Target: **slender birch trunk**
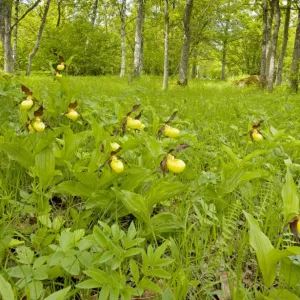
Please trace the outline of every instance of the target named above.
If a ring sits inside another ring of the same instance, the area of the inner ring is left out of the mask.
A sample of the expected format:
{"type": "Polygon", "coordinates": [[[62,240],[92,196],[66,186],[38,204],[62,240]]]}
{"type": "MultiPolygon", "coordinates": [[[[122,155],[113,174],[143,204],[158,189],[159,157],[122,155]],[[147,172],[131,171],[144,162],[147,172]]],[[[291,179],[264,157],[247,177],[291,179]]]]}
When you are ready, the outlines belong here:
{"type": "Polygon", "coordinates": [[[269,10],[267,26],[267,36],[266,55],[266,78],[268,81],[268,76],[270,64],[270,60],[272,44],[272,32],[274,13],[274,6],[273,4],[274,0],[271,0],[271,5],[269,10]]]}
{"type": "Polygon", "coordinates": [[[97,17],[98,3],[99,0],[95,0],[93,5],[92,12],[91,23],[93,27],[94,27],[96,20],[97,17]]]}
{"type": "Polygon", "coordinates": [[[141,75],[142,74],[143,66],[143,31],[144,11],[144,0],[137,0],[137,17],[136,22],[135,41],[134,60],[134,64],[133,77],[137,77],[141,75]]]}
{"type": "Polygon", "coordinates": [[[222,67],[221,80],[226,80],[226,64],[227,54],[228,36],[229,24],[229,20],[227,19],[225,24],[224,33],[224,37],[222,51],[222,67]]]}
{"type": "Polygon", "coordinates": [[[13,51],[11,43],[11,25],[12,5],[12,1],[0,0],[0,36],[2,44],[3,51],[4,57],[4,72],[9,73],[14,73],[14,64],[13,51]]]}
{"type": "Polygon", "coordinates": [[[281,85],[282,79],[282,73],[284,62],[284,57],[285,57],[288,40],[289,25],[290,21],[291,4],[291,0],[288,0],[287,2],[287,6],[285,20],[284,26],[283,39],[281,51],[279,56],[277,69],[276,80],[276,85],[281,85]]]}
{"type": "Polygon", "coordinates": [[[266,55],[267,39],[267,32],[268,12],[268,0],[263,0],[263,29],[262,36],[261,55],[261,61],[260,76],[260,80],[263,86],[265,85],[266,81],[266,73],[267,67],[266,69],[267,61],[266,55]]]}
{"type": "MultiPolygon", "coordinates": [[[[18,51],[18,24],[17,24],[14,29],[13,40],[13,54],[15,70],[19,69],[18,68],[18,57],[17,59],[18,51]]],[[[20,0],[15,0],[14,3],[15,4],[14,11],[14,20],[15,24],[18,20],[19,14],[19,4],[20,0]]]]}
{"type": "Polygon", "coordinates": [[[169,24],[169,0],[165,0],[164,16],[165,18],[165,31],[164,50],[164,69],[163,84],[163,88],[164,90],[168,89],[168,85],[169,67],[169,24]]]}
{"type": "Polygon", "coordinates": [[[125,40],[126,34],[125,22],[126,18],[126,0],[122,0],[121,8],[120,11],[121,29],[120,33],[121,37],[121,64],[120,77],[124,77],[125,76],[126,64],[126,44],[125,40]]]}
{"type": "Polygon", "coordinates": [[[298,10],[298,20],[295,38],[294,44],[293,57],[291,65],[290,78],[290,88],[292,92],[298,92],[299,77],[299,73],[300,53],[300,10],[298,10]]]}
{"type": "Polygon", "coordinates": [[[28,59],[28,64],[27,69],[26,76],[29,76],[31,72],[32,60],[33,58],[36,54],[39,48],[42,35],[46,21],[47,16],[49,9],[51,0],[47,0],[42,18],[39,30],[34,48],[33,49],[30,53],[28,59]]]}
{"type": "Polygon", "coordinates": [[[272,6],[274,6],[275,16],[275,22],[273,35],[271,44],[270,55],[270,60],[268,74],[268,90],[269,92],[273,91],[273,86],[275,75],[275,63],[277,46],[279,29],[280,27],[280,15],[279,0],[273,0],[272,6]]]}
{"type": "Polygon", "coordinates": [[[226,65],[227,49],[227,42],[226,38],[223,42],[222,57],[222,69],[221,80],[225,81],[226,79],[226,65]]]}
{"type": "Polygon", "coordinates": [[[185,11],[184,9],[183,26],[183,41],[181,53],[181,58],[179,68],[179,77],[178,84],[182,86],[187,86],[188,84],[188,80],[189,60],[189,56],[190,44],[191,34],[190,21],[192,13],[193,5],[193,0],[186,0],[185,11]]]}

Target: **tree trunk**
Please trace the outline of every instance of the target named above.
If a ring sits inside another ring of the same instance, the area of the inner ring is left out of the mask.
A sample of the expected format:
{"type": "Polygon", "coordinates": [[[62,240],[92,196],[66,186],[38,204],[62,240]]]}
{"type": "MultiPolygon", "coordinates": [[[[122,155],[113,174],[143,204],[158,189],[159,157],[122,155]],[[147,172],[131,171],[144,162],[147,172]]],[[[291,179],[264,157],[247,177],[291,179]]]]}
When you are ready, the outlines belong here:
{"type": "Polygon", "coordinates": [[[222,55],[222,69],[221,80],[225,81],[226,79],[226,63],[227,47],[227,42],[226,38],[223,42],[222,55]]]}
{"type": "Polygon", "coordinates": [[[134,61],[134,65],[133,76],[136,77],[140,76],[142,74],[143,64],[143,31],[144,11],[144,0],[137,0],[137,16],[136,23],[135,40],[134,61]]]}
{"type": "Polygon", "coordinates": [[[284,28],[283,39],[282,46],[280,54],[278,61],[277,73],[276,78],[276,85],[280,85],[282,81],[282,72],[283,68],[284,60],[285,55],[288,41],[288,36],[290,19],[291,5],[291,0],[288,0],[287,2],[287,6],[285,19],[284,28]]]}
{"type": "MultiPolygon", "coordinates": [[[[33,5],[28,8],[24,13],[11,27],[11,32],[12,30],[21,20],[25,18],[27,14],[33,10],[41,1],[42,0],[35,0],[37,1],[33,3],[33,5]]],[[[4,1],[5,3],[5,0],[4,1]]]]}
{"type": "Polygon", "coordinates": [[[120,77],[124,77],[125,76],[126,64],[126,44],[125,40],[126,34],[125,22],[126,16],[126,0],[122,0],[122,2],[120,11],[121,29],[121,33],[120,31],[121,37],[121,64],[120,77]]]}
{"type": "Polygon", "coordinates": [[[267,31],[268,11],[268,0],[263,0],[263,27],[262,38],[261,55],[261,59],[260,78],[261,82],[264,87],[266,80],[266,69],[267,71],[266,64],[266,57],[267,37],[267,31]]]}
{"type": "Polygon", "coordinates": [[[60,26],[61,18],[61,5],[63,0],[59,0],[57,6],[58,15],[56,27],[59,27],[60,26]]]}
{"type": "Polygon", "coordinates": [[[189,57],[190,43],[191,36],[190,21],[192,13],[193,4],[193,0],[186,0],[186,2],[183,20],[183,41],[181,53],[181,58],[179,68],[179,77],[178,84],[182,86],[187,86],[188,82],[189,57]]]}
{"type": "MultiPolygon", "coordinates": [[[[91,24],[93,28],[94,28],[97,16],[98,4],[99,0],[94,0],[94,2],[92,8],[91,24]]],[[[90,40],[90,34],[88,34],[87,37],[85,45],[85,52],[87,52],[88,46],[89,48],[90,40]]]]}
{"type": "Polygon", "coordinates": [[[163,88],[164,90],[168,89],[168,85],[169,67],[169,43],[169,0],[165,0],[165,7],[164,11],[165,21],[165,31],[164,50],[164,67],[163,84],[163,88]]]}
{"type": "Polygon", "coordinates": [[[197,60],[193,61],[192,66],[191,78],[196,78],[197,74],[197,66],[196,61],[197,60]]]}
{"type": "Polygon", "coordinates": [[[198,51],[197,49],[198,43],[195,44],[197,45],[193,45],[192,43],[191,48],[194,50],[190,50],[192,57],[192,61],[191,76],[189,76],[193,79],[197,77],[198,71],[197,59],[198,55],[198,51]]]}
{"type": "Polygon", "coordinates": [[[31,72],[32,59],[33,59],[39,48],[42,35],[46,21],[47,16],[49,9],[51,0],[47,0],[42,18],[39,30],[34,48],[33,49],[29,55],[28,60],[28,65],[26,75],[29,76],[31,72]]]}
{"type": "Polygon", "coordinates": [[[94,27],[96,20],[97,17],[98,3],[99,0],[95,0],[93,6],[91,21],[92,26],[94,27]]]}
{"type": "Polygon", "coordinates": [[[295,38],[294,44],[293,57],[291,65],[290,84],[291,91],[294,92],[298,92],[299,69],[300,55],[300,10],[298,10],[298,20],[295,38]]]}
{"type": "Polygon", "coordinates": [[[272,3],[273,8],[274,6],[275,16],[275,22],[274,29],[271,46],[270,53],[270,60],[268,74],[268,90],[269,92],[273,91],[273,87],[275,71],[275,63],[277,46],[279,29],[280,27],[280,15],[279,0],[273,0],[272,3]]]}
{"type": "Polygon", "coordinates": [[[221,80],[225,81],[226,79],[226,63],[227,53],[228,35],[229,25],[229,21],[227,18],[225,25],[224,31],[224,35],[222,51],[222,67],[221,80]]]}
{"type": "Polygon", "coordinates": [[[2,44],[3,51],[4,57],[4,72],[9,73],[14,73],[14,63],[12,47],[11,42],[11,23],[12,5],[12,1],[0,0],[0,36],[2,44]]]}
{"type": "Polygon", "coordinates": [[[268,77],[270,65],[270,61],[272,44],[272,31],[274,12],[274,0],[272,0],[270,1],[271,5],[269,11],[267,26],[267,36],[266,55],[266,78],[268,81],[268,77]]]}
{"type": "MultiPolygon", "coordinates": [[[[14,29],[13,42],[13,54],[15,70],[19,69],[18,68],[18,57],[17,59],[18,51],[18,24],[17,24],[14,29]]],[[[20,0],[15,0],[15,11],[14,18],[15,24],[18,20],[19,10],[19,4],[20,0]]]]}

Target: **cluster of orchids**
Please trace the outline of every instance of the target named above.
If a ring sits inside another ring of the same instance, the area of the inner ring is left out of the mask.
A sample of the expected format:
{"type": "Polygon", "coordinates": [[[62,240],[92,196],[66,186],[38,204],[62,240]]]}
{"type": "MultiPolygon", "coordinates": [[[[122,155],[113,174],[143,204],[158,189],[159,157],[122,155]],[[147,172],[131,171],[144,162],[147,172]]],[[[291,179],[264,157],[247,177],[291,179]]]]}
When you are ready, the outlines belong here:
{"type": "MultiPolygon", "coordinates": [[[[126,130],[131,129],[139,131],[144,129],[146,127],[140,120],[143,111],[141,111],[135,116],[132,115],[140,108],[140,104],[135,104],[122,120],[120,125],[117,129],[113,131],[111,135],[113,136],[119,133],[125,134],[126,130]]],[[[186,144],[182,144],[168,151],[166,157],[161,161],[159,170],[165,175],[167,171],[173,172],[175,174],[183,172],[185,168],[185,164],[181,159],[177,159],[171,154],[175,151],[183,150],[189,146],[186,144]]],[[[119,144],[114,142],[110,144],[112,151],[110,154],[110,158],[100,168],[107,164],[110,166],[111,170],[115,172],[120,173],[124,171],[124,165],[123,163],[124,159],[116,154],[122,149],[119,144]]],[[[176,138],[180,136],[180,130],[176,128],[170,126],[171,121],[173,121],[177,114],[176,110],[169,119],[162,125],[158,131],[157,136],[159,138],[163,135],[170,138],[176,138]]]]}
{"type": "MultiPolygon", "coordinates": [[[[25,126],[28,131],[35,132],[43,132],[47,127],[51,129],[48,123],[43,116],[44,108],[42,104],[33,96],[33,92],[28,88],[22,84],[21,89],[25,94],[24,98],[19,104],[21,110],[29,112],[30,110],[38,105],[39,107],[33,112],[34,118],[30,119],[29,116],[25,125],[25,126]]],[[[76,100],[68,105],[67,111],[60,116],[65,116],[71,120],[75,121],[79,118],[83,119],[82,115],[76,110],[78,105],[76,100]]]]}

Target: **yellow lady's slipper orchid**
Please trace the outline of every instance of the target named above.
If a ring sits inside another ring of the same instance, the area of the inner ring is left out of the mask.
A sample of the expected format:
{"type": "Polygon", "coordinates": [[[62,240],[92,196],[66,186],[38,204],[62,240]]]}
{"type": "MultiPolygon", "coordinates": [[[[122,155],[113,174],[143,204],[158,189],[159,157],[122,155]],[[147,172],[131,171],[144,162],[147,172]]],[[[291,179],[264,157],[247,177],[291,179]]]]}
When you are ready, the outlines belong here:
{"type": "Polygon", "coordinates": [[[165,136],[175,138],[179,136],[180,134],[180,130],[177,129],[170,126],[166,124],[164,130],[164,134],[165,136]]]}
{"type": "Polygon", "coordinates": [[[297,230],[299,234],[300,232],[300,219],[298,219],[297,224],[297,230]]]}
{"type": "Polygon", "coordinates": [[[167,159],[167,167],[171,172],[176,173],[180,173],[184,171],[185,167],[185,163],[181,160],[176,158],[170,154],[168,154],[167,159]]]}
{"type": "Polygon", "coordinates": [[[65,65],[64,64],[60,64],[58,65],[57,66],[57,70],[61,71],[65,69],[65,65]]]}
{"type": "Polygon", "coordinates": [[[38,132],[42,132],[44,131],[46,126],[45,125],[40,118],[36,117],[38,118],[35,118],[35,120],[32,125],[33,129],[38,132]]]}
{"type": "Polygon", "coordinates": [[[79,113],[75,110],[74,109],[70,109],[66,115],[68,118],[75,121],[79,117],[79,113]]]}
{"type": "Polygon", "coordinates": [[[32,108],[32,107],[34,103],[31,97],[27,97],[27,99],[21,102],[20,107],[23,110],[28,110],[28,109],[32,108]]]}
{"type": "Polygon", "coordinates": [[[250,134],[250,137],[252,141],[261,141],[265,138],[263,134],[259,129],[261,125],[264,121],[262,120],[260,120],[257,124],[253,124],[252,127],[252,129],[247,133],[250,134]]]}
{"type": "Polygon", "coordinates": [[[117,143],[113,142],[114,143],[110,143],[110,144],[112,151],[115,151],[119,149],[120,147],[121,146],[117,143]]]}
{"type": "Polygon", "coordinates": [[[110,166],[111,168],[114,172],[119,173],[123,172],[124,168],[124,166],[123,162],[116,157],[117,156],[112,156],[111,159],[110,166]]]}
{"type": "Polygon", "coordinates": [[[143,126],[142,122],[139,120],[133,119],[130,117],[127,118],[127,122],[126,124],[128,127],[132,129],[136,129],[141,130],[141,129],[143,126]]]}
{"type": "Polygon", "coordinates": [[[261,141],[265,138],[264,137],[261,133],[254,129],[251,135],[252,135],[253,140],[257,141],[261,141]]]}

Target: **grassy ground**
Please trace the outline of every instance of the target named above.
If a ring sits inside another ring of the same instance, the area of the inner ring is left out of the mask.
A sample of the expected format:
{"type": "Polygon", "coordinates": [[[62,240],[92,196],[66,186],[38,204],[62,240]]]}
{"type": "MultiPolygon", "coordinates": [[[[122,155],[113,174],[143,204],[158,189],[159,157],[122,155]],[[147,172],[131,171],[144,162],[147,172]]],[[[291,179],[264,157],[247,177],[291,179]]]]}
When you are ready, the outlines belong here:
{"type": "Polygon", "coordinates": [[[299,119],[299,96],[290,94],[283,86],[271,94],[254,87],[243,88],[234,86],[229,82],[219,82],[191,80],[188,88],[181,88],[171,81],[169,91],[161,91],[161,78],[147,77],[132,82],[114,77],[68,77],[58,82],[47,76],[33,76],[0,81],[1,118],[0,153],[1,236],[0,255],[2,266],[0,281],[0,294],[3,289],[2,279],[11,286],[15,299],[43,299],[56,292],[74,299],[105,299],[106,293],[112,299],[136,297],[164,299],[268,299],[292,299],[290,293],[300,296],[298,285],[300,269],[289,257],[298,255],[297,251],[287,253],[295,243],[293,235],[284,231],[284,227],[299,211],[297,192],[300,172],[299,153],[300,136],[299,119]],[[52,126],[43,133],[22,131],[27,118],[33,118],[33,111],[23,112],[16,105],[24,95],[20,90],[21,83],[30,88],[35,96],[45,107],[44,118],[52,126]],[[172,153],[186,163],[185,171],[175,176],[170,172],[164,177],[156,170],[169,150],[184,142],[190,145],[187,149],[172,153]],[[127,131],[125,135],[110,135],[120,124],[127,112],[137,103],[142,105],[135,115],[143,109],[141,120],[146,126],[142,132],[127,131]],[[101,167],[110,158],[110,142],[118,142],[124,148],[118,155],[125,159],[124,172],[118,174],[111,171],[108,164],[101,167]],[[178,113],[170,125],[181,130],[180,138],[156,138],[157,131],[176,109],[178,113]],[[72,121],[61,115],[75,99],[84,120],[72,121]],[[252,142],[247,132],[260,120],[265,120],[260,127],[266,138],[261,142],[252,142]],[[275,269],[279,259],[272,260],[266,250],[270,242],[281,254],[280,268],[275,269]],[[248,228],[250,224],[250,247],[248,228]]]}

